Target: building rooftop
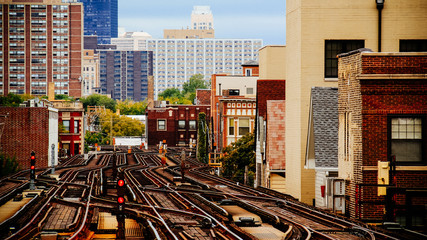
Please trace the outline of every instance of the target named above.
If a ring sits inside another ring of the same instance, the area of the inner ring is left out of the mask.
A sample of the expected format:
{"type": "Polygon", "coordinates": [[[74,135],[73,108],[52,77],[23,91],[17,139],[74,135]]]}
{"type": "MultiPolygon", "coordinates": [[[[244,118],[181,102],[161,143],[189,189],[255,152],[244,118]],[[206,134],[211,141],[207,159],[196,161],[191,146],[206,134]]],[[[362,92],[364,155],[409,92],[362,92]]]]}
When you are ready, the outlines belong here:
{"type": "Polygon", "coordinates": [[[259,65],[258,61],[252,60],[250,60],[242,64],[242,66],[259,66],[259,65]]]}
{"type": "Polygon", "coordinates": [[[315,164],[316,167],[338,167],[338,88],[326,87],[313,87],[311,91],[312,105],[312,118],[314,138],[315,164]]]}

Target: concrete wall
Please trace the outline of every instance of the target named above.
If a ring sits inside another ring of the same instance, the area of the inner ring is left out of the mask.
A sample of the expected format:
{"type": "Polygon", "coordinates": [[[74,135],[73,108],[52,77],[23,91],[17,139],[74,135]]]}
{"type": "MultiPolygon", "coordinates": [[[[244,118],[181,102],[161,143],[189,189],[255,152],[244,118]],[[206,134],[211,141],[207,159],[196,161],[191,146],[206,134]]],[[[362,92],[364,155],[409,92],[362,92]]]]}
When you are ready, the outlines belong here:
{"type": "MultiPolygon", "coordinates": [[[[293,139],[286,144],[287,187],[288,193],[307,203],[311,203],[314,196],[314,171],[304,168],[308,122],[310,93],[311,87],[315,86],[326,87],[337,87],[337,79],[324,79],[324,58],[325,40],[361,39],[365,41],[365,47],[377,50],[377,33],[378,12],[375,1],[355,1],[347,0],[343,1],[327,0],[287,0],[286,5],[286,27],[287,31],[286,38],[286,54],[290,60],[286,62],[286,114],[287,118],[286,127],[286,139],[293,139]]],[[[408,1],[404,0],[390,0],[385,2],[382,21],[383,25],[382,36],[382,51],[399,52],[399,39],[425,39],[427,35],[427,28],[421,26],[426,25],[427,19],[427,1],[421,0],[408,1]]]]}

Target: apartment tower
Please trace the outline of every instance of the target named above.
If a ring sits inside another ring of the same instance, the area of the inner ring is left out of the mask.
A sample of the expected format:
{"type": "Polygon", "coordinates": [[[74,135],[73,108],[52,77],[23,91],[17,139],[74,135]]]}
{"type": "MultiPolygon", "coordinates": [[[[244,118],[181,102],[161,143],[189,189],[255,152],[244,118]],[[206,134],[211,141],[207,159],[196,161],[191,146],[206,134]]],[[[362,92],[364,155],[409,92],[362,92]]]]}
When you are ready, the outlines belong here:
{"type": "Polygon", "coordinates": [[[0,34],[0,95],[6,95],[10,93],[19,94],[48,95],[48,83],[53,82],[55,86],[54,94],[64,94],[80,98],[82,90],[81,84],[83,17],[83,5],[79,3],[64,3],[59,0],[21,1],[4,0],[0,5],[0,26],[2,30],[0,34]]]}

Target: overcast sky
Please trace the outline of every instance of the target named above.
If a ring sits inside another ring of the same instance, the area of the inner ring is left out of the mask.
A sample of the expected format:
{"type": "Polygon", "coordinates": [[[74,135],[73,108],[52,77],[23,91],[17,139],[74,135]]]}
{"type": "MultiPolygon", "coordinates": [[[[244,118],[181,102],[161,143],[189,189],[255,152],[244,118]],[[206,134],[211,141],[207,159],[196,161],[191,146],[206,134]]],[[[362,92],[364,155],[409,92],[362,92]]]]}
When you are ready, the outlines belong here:
{"type": "Polygon", "coordinates": [[[178,29],[189,26],[191,22],[191,13],[194,6],[210,6],[214,18],[215,38],[247,38],[262,39],[265,45],[285,45],[285,0],[267,0],[263,1],[255,0],[165,0],[119,0],[119,27],[124,27],[126,31],[144,31],[150,34],[155,38],[163,38],[163,29],[178,29]]]}

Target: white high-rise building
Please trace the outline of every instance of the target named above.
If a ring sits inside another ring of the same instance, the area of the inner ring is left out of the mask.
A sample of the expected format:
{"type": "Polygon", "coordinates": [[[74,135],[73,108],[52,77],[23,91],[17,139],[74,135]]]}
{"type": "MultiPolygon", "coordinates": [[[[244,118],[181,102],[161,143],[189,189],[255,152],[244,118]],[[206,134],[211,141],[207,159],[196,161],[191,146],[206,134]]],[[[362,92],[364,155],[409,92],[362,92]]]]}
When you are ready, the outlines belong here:
{"type": "Polygon", "coordinates": [[[214,29],[213,20],[213,15],[210,9],[210,6],[194,6],[193,9],[191,16],[191,27],[192,29],[203,30],[214,29]]]}
{"type": "Polygon", "coordinates": [[[145,32],[125,32],[117,38],[112,38],[110,43],[116,45],[118,50],[133,51],[143,51],[147,50],[147,40],[149,39],[153,39],[151,35],[145,32]]]}
{"type": "Polygon", "coordinates": [[[258,51],[263,45],[262,39],[152,39],[148,41],[148,51],[153,51],[153,62],[154,90],[155,98],[167,88],[177,88],[181,89],[183,84],[194,74],[203,74],[207,80],[210,79],[211,75],[217,73],[225,73],[234,75],[238,75],[242,73],[242,64],[250,60],[258,60],[258,51]]]}

